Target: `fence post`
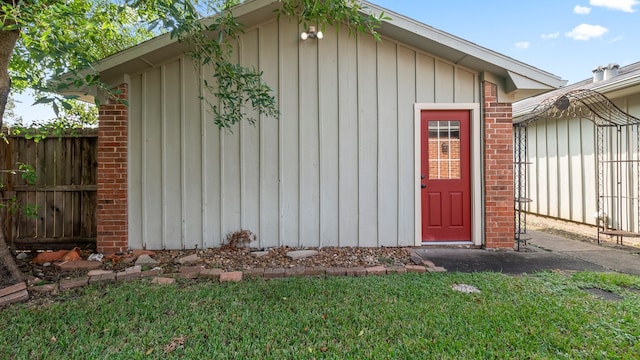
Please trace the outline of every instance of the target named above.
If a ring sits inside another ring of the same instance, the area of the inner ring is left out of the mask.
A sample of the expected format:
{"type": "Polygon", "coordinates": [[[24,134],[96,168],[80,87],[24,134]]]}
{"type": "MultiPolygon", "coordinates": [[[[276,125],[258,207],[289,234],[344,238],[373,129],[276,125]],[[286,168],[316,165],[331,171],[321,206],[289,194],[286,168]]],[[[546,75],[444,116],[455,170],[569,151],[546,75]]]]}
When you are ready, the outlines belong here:
{"type": "MultiPolygon", "coordinates": [[[[14,169],[13,154],[14,156],[13,145],[13,140],[7,143],[2,140],[0,140],[2,142],[3,156],[0,158],[2,162],[0,165],[0,170],[10,170],[14,169]]],[[[2,207],[0,210],[4,212],[3,217],[4,222],[1,225],[5,235],[5,238],[9,246],[13,248],[13,229],[14,227],[13,216],[9,210],[8,212],[6,207],[2,207]]],[[[0,198],[3,202],[13,197],[14,196],[13,187],[13,176],[9,173],[2,173],[2,186],[0,189],[0,198]]],[[[9,135],[5,131],[5,135],[9,135]]]]}

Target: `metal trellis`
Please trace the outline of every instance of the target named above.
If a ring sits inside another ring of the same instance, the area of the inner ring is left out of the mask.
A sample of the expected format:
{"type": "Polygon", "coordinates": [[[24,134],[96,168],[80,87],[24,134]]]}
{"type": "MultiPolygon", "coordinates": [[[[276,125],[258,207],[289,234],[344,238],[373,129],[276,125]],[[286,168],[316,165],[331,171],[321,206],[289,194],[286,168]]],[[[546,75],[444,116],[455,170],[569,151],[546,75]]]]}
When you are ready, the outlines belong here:
{"type": "Polygon", "coordinates": [[[527,125],[542,119],[588,119],[596,125],[596,186],[597,190],[596,199],[597,211],[595,215],[597,222],[599,244],[601,235],[615,236],[618,244],[622,244],[622,237],[640,237],[640,178],[639,174],[640,164],[640,120],[620,109],[604,95],[592,90],[579,89],[548,98],[539,104],[529,113],[517,119],[514,123],[514,150],[515,240],[519,251],[521,243],[526,244],[526,216],[527,204],[532,200],[527,197],[526,179],[527,165],[527,125]],[[637,221],[634,226],[634,216],[637,221]],[[626,146],[623,150],[623,142],[626,146]]]}

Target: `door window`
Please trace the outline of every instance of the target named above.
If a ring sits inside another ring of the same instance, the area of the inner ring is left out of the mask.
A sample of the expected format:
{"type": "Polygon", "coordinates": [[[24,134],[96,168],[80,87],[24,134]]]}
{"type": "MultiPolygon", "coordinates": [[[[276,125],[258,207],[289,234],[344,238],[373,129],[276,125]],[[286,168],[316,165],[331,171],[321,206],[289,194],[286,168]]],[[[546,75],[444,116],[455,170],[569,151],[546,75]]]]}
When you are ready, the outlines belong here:
{"type": "Polygon", "coordinates": [[[460,167],[461,163],[460,156],[460,121],[453,121],[432,120],[428,121],[429,145],[428,153],[429,165],[429,180],[460,179],[461,175],[460,167]]]}

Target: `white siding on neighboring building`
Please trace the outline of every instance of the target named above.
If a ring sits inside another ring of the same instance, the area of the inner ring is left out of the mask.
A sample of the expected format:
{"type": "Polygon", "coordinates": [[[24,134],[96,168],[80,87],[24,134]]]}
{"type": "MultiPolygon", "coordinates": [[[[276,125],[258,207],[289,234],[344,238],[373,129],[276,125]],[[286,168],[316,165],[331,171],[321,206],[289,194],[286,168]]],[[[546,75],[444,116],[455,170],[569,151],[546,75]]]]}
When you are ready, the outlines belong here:
{"type": "Polygon", "coordinates": [[[527,190],[532,201],[528,207],[531,212],[578,222],[592,223],[596,205],[596,180],[595,127],[591,121],[586,119],[557,120],[551,119],[544,119],[533,123],[528,128],[527,155],[531,163],[528,167],[528,179],[527,190]]]}
{"type": "MultiPolygon", "coordinates": [[[[596,219],[598,191],[597,186],[597,167],[596,128],[591,120],[583,118],[572,119],[543,119],[528,125],[527,154],[530,161],[527,184],[529,196],[533,201],[529,205],[529,211],[546,216],[595,225],[596,219]]],[[[638,160],[638,140],[637,127],[621,127],[621,144],[619,145],[615,129],[607,134],[605,142],[605,175],[604,179],[605,193],[612,197],[605,200],[604,209],[608,215],[609,222],[614,221],[613,226],[632,231],[638,232],[638,163],[623,163],[620,168],[620,174],[618,178],[616,165],[610,161],[616,160],[616,154],[620,145],[620,159],[638,160]],[[616,198],[619,192],[618,183],[623,187],[621,192],[622,198],[635,198],[619,206],[616,198]]],[[[622,110],[634,116],[640,116],[640,94],[611,100],[622,110]]]]}
{"type": "Polygon", "coordinates": [[[388,39],[378,42],[367,36],[351,36],[345,31],[326,29],[324,39],[300,41],[298,23],[284,20],[265,24],[245,32],[235,53],[241,64],[264,72],[264,79],[274,90],[281,115],[280,119],[262,118],[253,126],[245,122],[228,131],[220,131],[214,124],[204,104],[199,101],[200,89],[195,68],[189,58],[178,58],[138,74],[130,74],[129,147],[129,243],[132,248],[202,248],[219,246],[227,233],[241,229],[252,230],[259,238],[255,247],[292,246],[407,246],[415,243],[414,205],[414,103],[476,103],[480,101],[478,74],[388,39]]]}

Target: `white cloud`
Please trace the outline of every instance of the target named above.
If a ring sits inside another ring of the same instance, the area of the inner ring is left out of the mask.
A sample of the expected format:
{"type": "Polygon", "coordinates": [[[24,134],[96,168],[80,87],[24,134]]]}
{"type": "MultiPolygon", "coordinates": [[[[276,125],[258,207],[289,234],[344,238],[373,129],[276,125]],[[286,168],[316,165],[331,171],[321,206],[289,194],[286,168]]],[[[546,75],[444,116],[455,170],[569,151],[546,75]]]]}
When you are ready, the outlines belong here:
{"type": "Polygon", "coordinates": [[[590,5],[595,6],[605,7],[612,10],[618,10],[631,13],[635,11],[634,6],[640,3],[638,0],[590,0],[590,5]]]}
{"type": "Polygon", "coordinates": [[[614,38],[609,41],[609,43],[613,43],[618,42],[623,40],[624,36],[622,35],[619,36],[614,38]]]}
{"type": "Polygon", "coordinates": [[[524,41],[522,42],[518,42],[515,44],[516,48],[521,49],[525,49],[529,48],[530,44],[528,41],[524,41]]]}
{"type": "Polygon", "coordinates": [[[587,7],[579,6],[581,5],[576,5],[574,8],[574,13],[578,14],[583,15],[589,14],[591,12],[591,8],[587,7]]]}
{"type": "Polygon", "coordinates": [[[600,37],[606,33],[608,29],[599,25],[580,24],[571,31],[566,33],[566,36],[575,40],[589,40],[592,38],[596,38],[600,37]]]}
{"type": "Polygon", "coordinates": [[[556,33],[542,34],[541,37],[546,40],[552,39],[556,39],[558,38],[560,34],[559,32],[554,32],[556,33]]]}

